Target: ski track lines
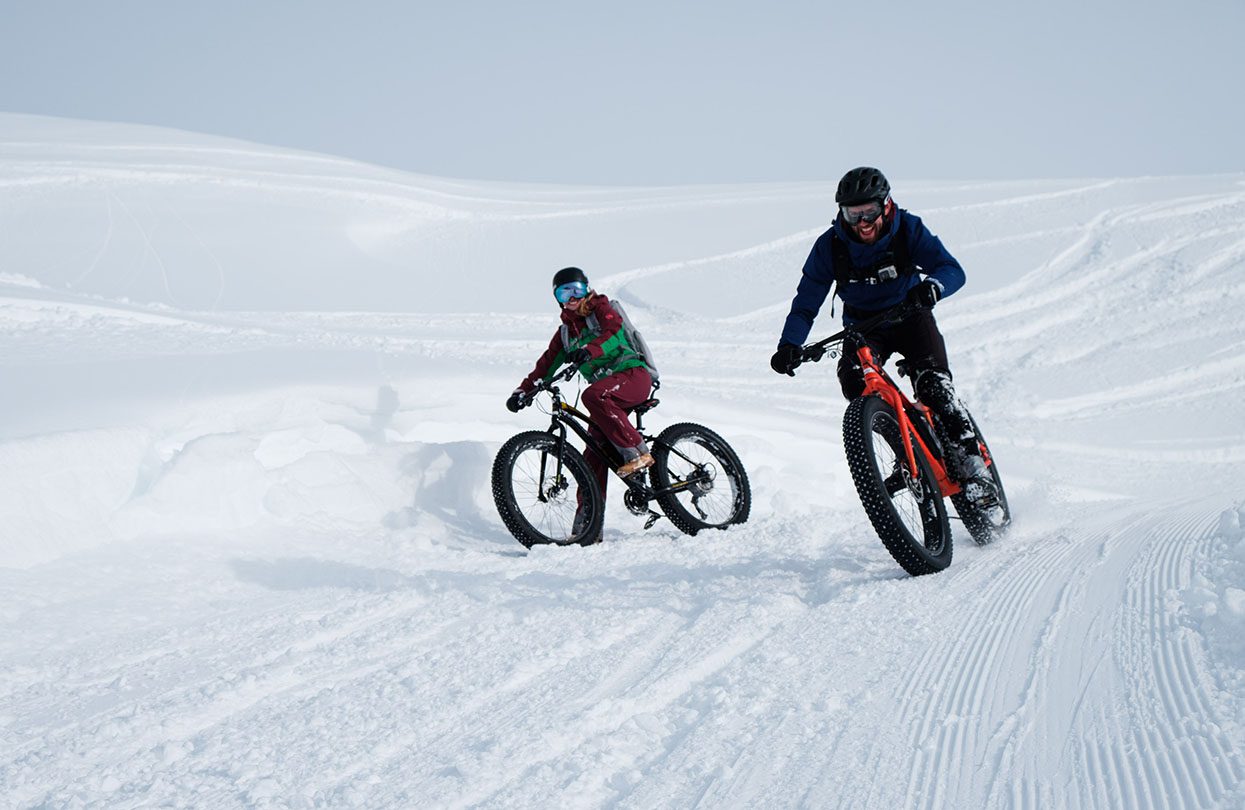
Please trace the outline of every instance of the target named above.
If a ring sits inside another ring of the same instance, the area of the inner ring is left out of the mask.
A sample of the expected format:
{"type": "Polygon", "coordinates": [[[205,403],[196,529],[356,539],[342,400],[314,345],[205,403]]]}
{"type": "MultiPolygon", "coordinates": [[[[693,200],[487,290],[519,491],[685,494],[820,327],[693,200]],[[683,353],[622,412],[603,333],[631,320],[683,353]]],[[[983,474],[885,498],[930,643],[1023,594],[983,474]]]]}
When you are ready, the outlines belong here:
{"type": "Polygon", "coordinates": [[[1025,647],[1035,633],[1043,635],[1062,609],[1065,585],[1059,582],[1067,556],[1074,554],[1078,546],[1056,540],[1014,556],[1006,571],[982,572],[973,578],[998,575],[984,582],[979,604],[973,607],[973,618],[962,626],[959,635],[914,670],[901,694],[910,696],[900,720],[909,725],[910,743],[916,755],[901,806],[935,808],[979,801],[981,797],[947,796],[944,792],[975,784],[982,770],[993,771],[999,764],[987,765],[988,755],[998,744],[982,737],[991,728],[1007,727],[1014,719],[998,716],[1004,709],[999,703],[1016,697],[999,693],[1001,672],[1029,670],[1030,682],[1023,691],[1032,691],[1037,652],[1025,647]],[[1042,614],[1034,607],[1053,603],[1045,622],[1037,623],[1042,614]],[[1030,659],[1026,667],[1009,666],[1007,662],[1027,655],[1030,659]]]}
{"type": "MultiPolygon", "coordinates": [[[[448,807],[467,807],[483,804],[534,806],[559,793],[565,806],[597,806],[627,792],[627,777],[667,757],[687,735],[701,713],[688,703],[690,695],[765,639],[798,604],[772,612],[761,605],[763,616],[755,616],[757,605],[728,604],[710,607],[684,623],[660,622],[660,628],[636,628],[627,639],[627,653],[612,673],[592,672],[581,678],[559,677],[562,684],[581,681],[592,688],[581,694],[552,693],[541,703],[526,706],[501,723],[502,734],[517,737],[501,746],[506,753],[483,762],[480,771],[497,775],[477,788],[456,795],[448,807]],[[520,758],[510,755],[515,751],[524,751],[520,758]]],[[[481,717],[481,725],[497,731],[497,717],[481,717]]]]}
{"type": "MultiPolygon", "coordinates": [[[[572,587],[566,598],[550,597],[547,574],[536,584],[499,584],[505,598],[483,617],[444,605],[459,618],[434,615],[415,624],[426,603],[405,593],[357,598],[320,617],[331,625],[307,636],[304,623],[283,620],[281,607],[247,619],[245,627],[203,628],[256,641],[226,656],[208,656],[206,666],[185,672],[185,661],[199,658],[192,649],[140,695],[93,714],[79,707],[65,715],[81,718],[72,725],[36,734],[5,778],[19,803],[57,803],[73,796],[110,796],[113,806],[138,806],[194,792],[198,800],[226,806],[264,798],[262,769],[297,775],[301,795],[335,804],[381,803],[392,806],[433,801],[439,806],[494,804],[536,806],[554,796],[593,807],[627,792],[627,776],[647,769],[681,744],[700,715],[698,688],[745,655],[787,618],[804,610],[803,602],[781,594],[772,601],[693,592],[681,609],[657,608],[669,595],[664,589],[643,595],[622,626],[608,609],[583,613],[577,602],[596,596],[591,583],[572,587]],[[383,707],[408,702],[399,695],[439,694],[442,705],[395,716],[383,707]],[[57,781],[21,782],[27,768],[57,781]],[[125,788],[151,785],[136,795],[125,788]],[[222,683],[219,672],[237,675],[222,683]]],[[[105,658],[108,670],[126,669],[133,656],[105,658]]],[[[324,602],[310,596],[297,615],[316,614],[324,602]]],[[[152,643],[132,638],[123,649],[152,643]]]]}
{"type": "Polygon", "coordinates": [[[974,618],[916,664],[896,693],[905,697],[893,734],[877,728],[868,759],[841,787],[839,807],[992,807],[1039,808],[1061,806],[1194,808],[1212,806],[1234,792],[1245,777],[1245,759],[1220,730],[1207,686],[1200,636],[1182,627],[1169,606],[1173,592],[1188,585],[1194,556],[1208,551],[1213,523],[1200,513],[1177,520],[1142,515],[1083,538],[1039,537],[1009,552],[1007,560],[985,558],[959,575],[980,583],[980,601],[972,609],[974,618]],[[1029,672],[1025,683],[1003,684],[1007,672],[1029,672]],[[910,749],[908,762],[894,744],[905,735],[910,749]],[[1112,690],[1121,681],[1128,683],[1127,696],[1112,690]],[[907,784],[891,781],[906,768],[907,784]]]}
{"type": "MultiPolygon", "coordinates": [[[[1121,229],[1130,224],[1142,225],[1169,205],[1130,205],[1120,210],[1103,212],[1082,227],[1080,237],[1043,265],[1004,288],[975,297],[981,304],[974,313],[960,312],[946,323],[954,328],[989,327],[991,332],[1005,334],[1013,344],[1019,337],[1032,338],[1073,320],[1072,316],[1089,306],[1090,292],[1128,294],[1130,286],[1108,284],[1121,278],[1121,274],[1141,268],[1168,267],[1182,250],[1205,244],[1208,237],[1223,239],[1241,235],[1240,224],[1230,224],[1207,231],[1204,225],[1190,226],[1188,233],[1178,236],[1168,232],[1158,232],[1125,258],[1114,259],[1106,255],[1106,247],[1115,238],[1129,237],[1129,231],[1121,229]],[[1016,319],[1023,316],[1026,327],[1023,333],[1017,332],[1016,319]]],[[[1240,250],[1238,242],[1219,249],[1210,259],[1200,263],[1205,273],[1223,265],[1232,266],[1240,250]]],[[[1242,198],[1234,198],[1229,201],[1234,204],[1242,198]]]]}
{"type": "MultiPolygon", "coordinates": [[[[10,794],[19,803],[54,800],[57,790],[82,788],[89,774],[107,773],[120,783],[151,783],[161,752],[209,733],[227,733],[231,727],[246,728],[255,714],[271,713],[270,704],[278,699],[297,704],[324,688],[358,679],[383,666],[386,657],[404,657],[412,643],[420,643],[419,635],[393,634],[364,645],[360,639],[375,629],[398,620],[405,627],[419,606],[406,600],[368,610],[336,627],[303,637],[298,628],[281,619],[288,605],[276,609],[279,615],[265,614],[253,632],[239,635],[257,637],[252,649],[241,653],[259,656],[245,665],[209,660],[205,666],[166,672],[155,690],[101,712],[89,712],[90,695],[71,700],[83,704],[74,712],[55,709],[55,717],[77,716],[75,723],[43,730],[13,763],[19,771],[23,760],[44,761],[50,756],[63,761],[60,766],[45,771],[56,774],[60,785],[29,785],[10,794]],[[368,651],[360,660],[339,661],[324,652],[345,639],[368,651]],[[287,645],[272,637],[268,619],[275,619],[282,629],[292,632],[297,640],[287,645]],[[226,682],[212,674],[222,668],[237,675],[226,682]],[[153,718],[165,718],[161,723],[147,723],[153,718]]],[[[111,668],[120,663],[118,678],[129,672],[129,657],[105,660],[111,668]]],[[[162,651],[143,654],[153,658],[166,657],[162,651]]],[[[347,610],[362,607],[353,601],[347,610]]]]}
{"type": "Polygon", "coordinates": [[[1186,519],[1178,526],[1154,531],[1144,559],[1134,570],[1125,617],[1137,669],[1126,704],[1133,727],[1121,730],[1115,741],[1128,740],[1124,747],[1135,755],[1125,760],[1125,773],[1101,767],[1106,752],[1101,748],[1085,751],[1085,767],[1098,766],[1111,782],[1144,791],[1143,802],[1164,807],[1207,807],[1220,800],[1245,777],[1245,752],[1235,750],[1221,731],[1206,684],[1210,677],[1201,664],[1204,657],[1199,635],[1181,626],[1177,614],[1166,605],[1179,590],[1190,585],[1193,553],[1207,554],[1216,521],[1203,517],[1186,519]]]}

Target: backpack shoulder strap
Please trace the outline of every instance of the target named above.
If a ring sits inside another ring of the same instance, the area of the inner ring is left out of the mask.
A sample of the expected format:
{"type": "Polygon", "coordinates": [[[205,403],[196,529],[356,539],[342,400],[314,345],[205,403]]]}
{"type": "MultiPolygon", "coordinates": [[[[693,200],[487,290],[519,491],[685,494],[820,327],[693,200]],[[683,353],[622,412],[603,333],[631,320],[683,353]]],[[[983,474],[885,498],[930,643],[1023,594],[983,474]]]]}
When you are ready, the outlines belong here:
{"type": "Polygon", "coordinates": [[[896,232],[891,246],[895,267],[902,274],[909,274],[915,271],[915,266],[912,262],[909,247],[907,230],[901,226],[896,232]]]}
{"type": "Polygon", "coordinates": [[[858,268],[852,263],[846,242],[835,232],[831,232],[831,253],[834,265],[833,272],[835,281],[840,284],[866,279],[880,267],[893,265],[900,274],[908,274],[914,272],[916,268],[911,259],[907,231],[900,226],[892,238],[886,254],[879,258],[876,267],[858,268]]]}
{"type": "Polygon", "coordinates": [[[835,282],[839,284],[846,283],[851,277],[853,273],[853,266],[846,243],[832,230],[830,237],[831,254],[833,263],[833,273],[835,282]]]}

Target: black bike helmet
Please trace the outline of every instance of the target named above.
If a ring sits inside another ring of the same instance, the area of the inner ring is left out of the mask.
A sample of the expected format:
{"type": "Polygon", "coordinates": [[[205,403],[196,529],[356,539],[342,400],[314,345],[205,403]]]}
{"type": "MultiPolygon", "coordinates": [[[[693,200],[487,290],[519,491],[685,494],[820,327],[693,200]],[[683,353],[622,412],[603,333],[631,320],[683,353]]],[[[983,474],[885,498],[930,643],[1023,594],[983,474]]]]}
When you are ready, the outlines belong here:
{"type": "Polygon", "coordinates": [[[560,285],[577,281],[589,285],[588,279],[584,271],[577,267],[567,267],[560,270],[553,276],[552,286],[555,290],[560,285]]]}
{"type": "Polygon", "coordinates": [[[835,200],[839,206],[858,205],[873,201],[884,202],[890,193],[890,187],[886,178],[878,169],[870,167],[858,167],[846,173],[840,181],[837,190],[835,200]]]}

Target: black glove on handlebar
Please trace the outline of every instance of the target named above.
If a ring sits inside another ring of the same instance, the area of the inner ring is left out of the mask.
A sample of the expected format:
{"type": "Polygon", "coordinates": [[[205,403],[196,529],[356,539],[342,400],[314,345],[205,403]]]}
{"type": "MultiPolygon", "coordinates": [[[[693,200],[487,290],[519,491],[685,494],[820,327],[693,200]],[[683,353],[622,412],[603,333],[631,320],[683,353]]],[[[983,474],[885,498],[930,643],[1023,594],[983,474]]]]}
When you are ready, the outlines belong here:
{"type": "Polygon", "coordinates": [[[801,346],[787,343],[783,343],[778,346],[770,361],[771,368],[778,373],[794,377],[794,371],[803,361],[803,350],[801,346]]]}
{"type": "Polygon", "coordinates": [[[520,390],[515,390],[506,401],[506,408],[515,414],[528,404],[526,395],[520,390]]]}
{"type": "Polygon", "coordinates": [[[927,309],[932,309],[941,297],[941,287],[935,282],[926,278],[908,291],[906,301],[916,306],[927,309]]]}
{"type": "Polygon", "coordinates": [[[567,355],[567,361],[577,366],[592,361],[592,356],[587,349],[582,347],[570,351],[567,355]]]}

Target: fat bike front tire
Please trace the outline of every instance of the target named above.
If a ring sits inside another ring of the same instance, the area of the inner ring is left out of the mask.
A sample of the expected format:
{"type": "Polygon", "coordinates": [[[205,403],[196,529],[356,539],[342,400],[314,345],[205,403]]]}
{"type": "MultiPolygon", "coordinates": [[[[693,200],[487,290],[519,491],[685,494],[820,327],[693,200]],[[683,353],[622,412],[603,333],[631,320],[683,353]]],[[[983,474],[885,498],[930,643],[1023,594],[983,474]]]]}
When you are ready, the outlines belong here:
{"type": "Polygon", "coordinates": [[[915,452],[917,470],[908,469],[899,422],[892,408],[877,396],[863,396],[851,401],[844,416],[843,439],[850,470],[857,493],[874,529],[893,558],[909,574],[916,576],[942,571],[950,565],[952,557],[952,538],[946,509],[935,477],[923,454],[915,452]]]}
{"type": "Polygon", "coordinates": [[[654,466],[649,471],[651,485],[656,492],[665,492],[656,499],[663,512],[680,531],[693,536],[703,529],[724,530],[732,525],[745,523],[749,516],[751,501],[750,485],[747,474],[736,452],[721,436],[706,427],[692,423],[678,423],[668,427],[659,434],[653,445],[654,466]]]}
{"type": "Polygon", "coordinates": [[[554,435],[544,431],[530,431],[516,435],[503,444],[494,461],[491,478],[494,501],[503,522],[515,538],[527,548],[542,544],[573,545],[592,545],[600,537],[603,523],[604,505],[599,486],[581,453],[554,435]],[[576,521],[581,502],[585,515],[576,521]]]}

